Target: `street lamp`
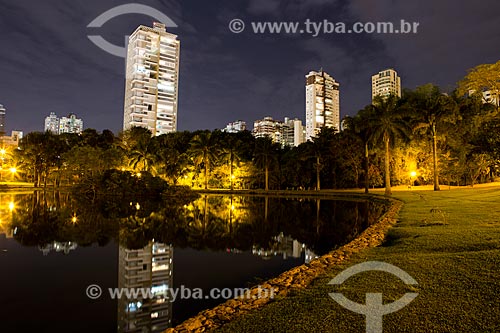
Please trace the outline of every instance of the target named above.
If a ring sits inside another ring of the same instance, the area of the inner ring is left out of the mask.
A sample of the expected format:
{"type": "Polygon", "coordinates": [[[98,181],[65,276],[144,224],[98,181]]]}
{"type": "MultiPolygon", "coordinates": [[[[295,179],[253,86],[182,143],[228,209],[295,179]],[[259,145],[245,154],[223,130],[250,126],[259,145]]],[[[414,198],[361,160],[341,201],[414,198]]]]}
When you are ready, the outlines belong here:
{"type": "Polygon", "coordinates": [[[17,173],[17,169],[16,167],[12,167],[8,170],[11,172],[12,177],[12,181],[14,181],[15,174],[17,173]]]}
{"type": "Polygon", "coordinates": [[[417,172],[415,171],[411,171],[410,174],[410,187],[409,185],[410,189],[414,184],[413,183],[413,178],[415,178],[417,174],[417,172]]]}

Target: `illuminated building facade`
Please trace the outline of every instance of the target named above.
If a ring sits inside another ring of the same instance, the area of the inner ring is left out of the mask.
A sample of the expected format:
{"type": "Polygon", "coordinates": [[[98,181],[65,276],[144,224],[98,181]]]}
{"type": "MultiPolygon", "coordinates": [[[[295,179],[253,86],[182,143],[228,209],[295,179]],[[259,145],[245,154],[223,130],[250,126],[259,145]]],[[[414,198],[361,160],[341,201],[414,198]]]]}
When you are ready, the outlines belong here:
{"type": "Polygon", "coordinates": [[[297,146],[304,142],[304,128],[300,119],[290,119],[285,117],[284,121],[275,120],[271,117],[264,117],[263,119],[254,121],[253,135],[257,138],[267,137],[271,138],[273,142],[280,144],[283,147],[287,145],[290,146],[297,146]]]}
{"type": "Polygon", "coordinates": [[[44,127],[44,131],[48,131],[54,134],[70,133],[79,134],[83,131],[83,120],[77,117],[75,114],[71,113],[66,117],[59,118],[54,112],[51,112],[50,115],[45,118],[44,127]]]}
{"type": "Polygon", "coordinates": [[[59,119],[55,113],[56,112],[50,112],[50,115],[45,118],[44,127],[44,131],[46,132],[48,131],[54,134],[58,134],[59,132],[59,119]]]}
{"type": "Polygon", "coordinates": [[[378,96],[386,97],[392,94],[398,97],[401,97],[401,80],[397,73],[394,69],[386,69],[372,76],[372,101],[378,96]]]}
{"type": "Polygon", "coordinates": [[[178,90],[180,43],[176,35],[167,32],[164,24],[154,23],[153,28],[140,25],[129,38],[126,63],[126,81],[124,107],[124,118],[123,129],[126,130],[136,126],[149,129],[153,135],[159,135],[177,131],[178,90]]]}
{"type": "Polygon", "coordinates": [[[237,121],[229,123],[228,124],[225,129],[221,130],[224,132],[231,133],[236,133],[241,132],[246,130],[246,122],[241,120],[237,120],[237,121]]]}
{"type": "Polygon", "coordinates": [[[306,77],[306,140],[310,140],[318,135],[323,127],[332,128],[340,131],[340,94],[339,90],[340,84],[332,77],[321,69],[319,72],[311,71],[306,77]]]}
{"type": "Polygon", "coordinates": [[[5,121],[6,111],[5,107],[1,104],[0,105],[0,136],[6,135],[5,134],[5,121]]]}
{"type": "Polygon", "coordinates": [[[69,133],[80,134],[83,130],[83,120],[79,118],[77,118],[75,114],[69,114],[68,117],[61,117],[59,121],[59,129],[58,133],[60,134],[65,133],[69,133]]]}

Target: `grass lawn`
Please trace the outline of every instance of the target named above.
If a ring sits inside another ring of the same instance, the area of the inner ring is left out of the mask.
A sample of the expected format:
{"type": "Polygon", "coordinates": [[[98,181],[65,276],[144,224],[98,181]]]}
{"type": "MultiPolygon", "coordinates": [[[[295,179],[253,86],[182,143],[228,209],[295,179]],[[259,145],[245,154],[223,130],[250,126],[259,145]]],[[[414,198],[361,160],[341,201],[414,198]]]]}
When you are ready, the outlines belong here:
{"type": "Polygon", "coordinates": [[[332,292],[341,292],[349,299],[364,304],[366,292],[382,292],[384,303],[390,303],[398,299],[407,292],[416,292],[420,295],[411,303],[400,311],[385,315],[383,319],[384,332],[500,332],[500,187],[478,188],[436,192],[428,191],[408,191],[394,192],[394,197],[403,200],[405,204],[399,214],[399,221],[388,234],[384,245],[364,251],[355,255],[341,265],[333,268],[326,274],[318,278],[307,288],[279,299],[250,314],[240,317],[222,327],[216,332],[365,332],[365,316],[345,310],[327,295],[332,292]],[[409,286],[391,274],[383,272],[364,272],[350,278],[341,286],[327,285],[329,281],[343,270],[355,264],[372,260],[385,262],[395,265],[408,273],[418,282],[418,286],[409,286]]]}

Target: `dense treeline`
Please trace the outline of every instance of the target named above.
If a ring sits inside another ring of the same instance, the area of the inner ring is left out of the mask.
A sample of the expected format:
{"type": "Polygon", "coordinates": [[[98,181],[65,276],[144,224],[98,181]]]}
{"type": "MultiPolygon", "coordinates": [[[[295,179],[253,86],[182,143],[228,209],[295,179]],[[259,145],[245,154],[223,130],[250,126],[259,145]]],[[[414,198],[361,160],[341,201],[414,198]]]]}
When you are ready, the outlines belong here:
{"type": "MultiPolygon", "coordinates": [[[[485,89],[474,77],[479,67],[460,84],[456,92],[450,95],[442,93],[439,88],[430,84],[403,92],[402,98],[392,96],[377,99],[354,116],[343,118],[343,131],[338,133],[331,129],[324,128],[318,137],[297,147],[282,147],[267,138],[254,138],[250,132],[226,133],[218,130],[212,131],[178,132],[155,137],[146,129],[135,128],[116,135],[106,129],[101,133],[89,128],[79,135],[72,134],[28,133],[13,156],[23,173],[23,177],[38,186],[52,186],[69,185],[100,175],[111,169],[140,175],[146,173],[162,178],[172,185],[185,185],[197,188],[255,189],[327,189],[365,187],[367,192],[369,188],[386,186],[386,191],[389,195],[391,185],[433,184],[437,191],[442,184],[457,185],[471,185],[494,180],[498,174],[500,157],[500,117],[497,105],[484,103],[481,94],[464,94],[460,91],[477,83],[477,92],[485,89]]],[[[487,68],[498,75],[500,62],[487,68]]]]}

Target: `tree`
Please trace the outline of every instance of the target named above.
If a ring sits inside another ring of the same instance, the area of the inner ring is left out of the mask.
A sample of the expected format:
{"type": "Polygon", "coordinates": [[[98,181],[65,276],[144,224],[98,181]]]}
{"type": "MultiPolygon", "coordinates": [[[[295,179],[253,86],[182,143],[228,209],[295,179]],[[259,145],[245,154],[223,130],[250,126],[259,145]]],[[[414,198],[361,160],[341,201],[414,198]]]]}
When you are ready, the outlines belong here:
{"type": "Polygon", "coordinates": [[[396,138],[400,137],[404,138],[408,137],[408,133],[406,125],[403,122],[403,115],[400,111],[399,98],[393,94],[386,97],[377,96],[374,101],[371,107],[373,112],[372,113],[368,123],[372,130],[371,140],[376,143],[382,142],[384,144],[385,154],[385,195],[392,195],[391,186],[390,161],[390,144],[395,141],[396,138]]]}
{"type": "Polygon", "coordinates": [[[234,164],[239,162],[240,158],[238,153],[240,146],[240,142],[235,136],[231,135],[226,139],[227,146],[222,149],[222,153],[221,157],[229,162],[229,169],[230,189],[233,190],[233,168],[234,164]]]}
{"type": "Polygon", "coordinates": [[[128,152],[129,160],[129,164],[134,170],[139,171],[146,171],[156,175],[156,169],[155,165],[158,159],[157,153],[158,151],[157,146],[155,141],[150,138],[147,140],[140,140],[133,146],[132,150],[128,152]]]}
{"type": "Polygon", "coordinates": [[[335,131],[336,130],[324,127],[316,137],[314,137],[312,143],[309,144],[309,156],[315,159],[314,165],[316,172],[316,190],[320,191],[321,187],[321,171],[326,163],[325,158],[331,154],[329,153],[335,154],[331,150],[334,141],[335,131]]]}
{"type": "Polygon", "coordinates": [[[208,131],[205,131],[198,134],[191,140],[190,147],[190,153],[196,166],[203,164],[204,171],[205,185],[205,189],[208,189],[209,170],[212,165],[216,162],[219,156],[219,150],[212,137],[212,133],[208,131]]]}
{"type": "Polygon", "coordinates": [[[264,169],[265,173],[265,190],[268,191],[269,189],[269,170],[272,165],[276,162],[277,154],[279,148],[279,144],[273,143],[272,139],[268,137],[258,138],[255,141],[254,162],[258,168],[264,169]]]}
{"type": "Polygon", "coordinates": [[[456,109],[456,105],[451,97],[440,92],[439,88],[431,84],[419,87],[409,98],[408,103],[409,107],[415,112],[416,122],[413,128],[414,131],[423,130],[424,133],[430,135],[432,142],[433,176],[434,191],[440,191],[439,181],[438,162],[438,129],[445,123],[452,123],[455,121],[454,112],[456,109]]]}
{"type": "Polygon", "coordinates": [[[486,91],[490,91],[494,99],[496,99],[496,108],[499,109],[500,75],[500,61],[493,64],[482,64],[470,69],[468,74],[458,83],[458,91],[461,96],[471,93],[479,95],[482,99],[482,93],[486,91]]]}
{"type": "Polygon", "coordinates": [[[370,172],[369,149],[369,145],[372,133],[372,129],[369,125],[369,119],[371,119],[371,114],[372,110],[371,106],[359,111],[355,117],[346,117],[345,120],[346,130],[345,132],[363,145],[364,149],[364,177],[365,175],[364,184],[364,189],[365,193],[369,193],[370,179],[370,172]]]}

